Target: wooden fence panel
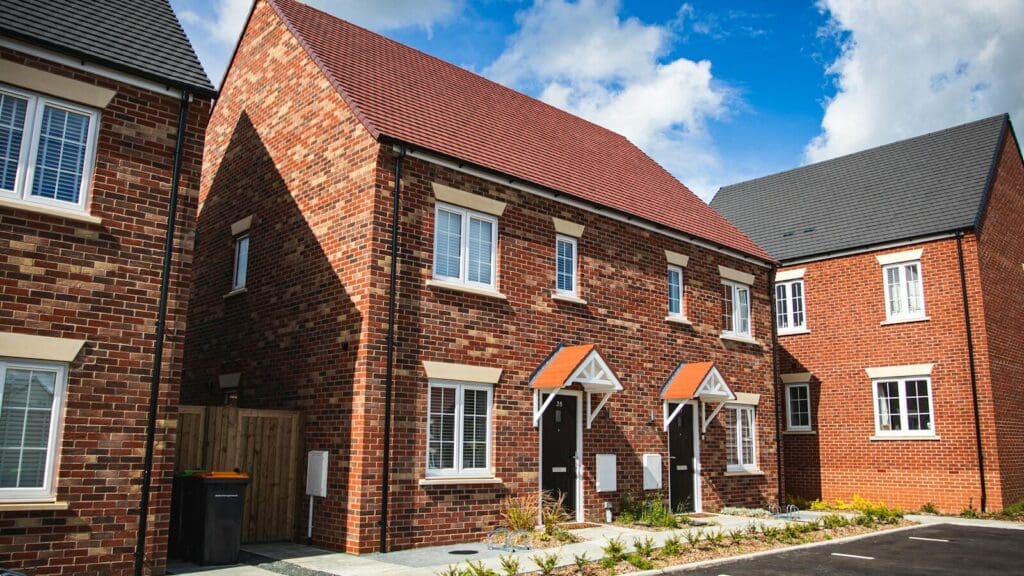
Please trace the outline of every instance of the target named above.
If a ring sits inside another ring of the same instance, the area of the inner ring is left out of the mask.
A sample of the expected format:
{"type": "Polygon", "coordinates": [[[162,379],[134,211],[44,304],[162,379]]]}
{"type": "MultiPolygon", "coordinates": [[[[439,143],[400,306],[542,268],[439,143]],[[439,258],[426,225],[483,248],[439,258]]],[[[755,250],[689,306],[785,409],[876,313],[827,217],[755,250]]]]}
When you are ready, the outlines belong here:
{"type": "Polygon", "coordinates": [[[300,414],[294,412],[271,410],[241,409],[229,406],[203,407],[188,406],[180,412],[189,415],[180,421],[179,459],[188,464],[176,465],[176,469],[203,468],[214,470],[239,470],[250,475],[242,520],[242,539],[243,543],[288,540],[292,538],[294,529],[297,482],[302,447],[300,414]],[[200,454],[196,454],[196,446],[201,446],[200,454]]]}

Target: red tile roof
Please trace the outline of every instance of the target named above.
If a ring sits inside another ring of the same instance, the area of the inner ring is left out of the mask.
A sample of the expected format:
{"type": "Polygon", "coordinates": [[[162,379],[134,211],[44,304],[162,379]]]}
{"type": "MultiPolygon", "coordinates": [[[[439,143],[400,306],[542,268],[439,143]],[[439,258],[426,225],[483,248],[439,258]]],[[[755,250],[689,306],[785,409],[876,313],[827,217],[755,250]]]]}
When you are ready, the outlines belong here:
{"type": "Polygon", "coordinates": [[[623,136],[455,66],[293,0],[267,0],[375,138],[388,137],[626,213],[666,227],[770,262],[768,254],[623,136]]]}
{"type": "Polygon", "coordinates": [[[701,362],[697,363],[689,363],[679,367],[662,389],[661,396],[663,400],[672,401],[683,401],[693,398],[701,384],[714,366],[714,362],[701,362]]]}
{"type": "Polygon", "coordinates": [[[545,390],[564,387],[568,380],[595,348],[593,344],[580,345],[563,347],[557,350],[554,354],[532,379],[531,388],[545,390]]]}

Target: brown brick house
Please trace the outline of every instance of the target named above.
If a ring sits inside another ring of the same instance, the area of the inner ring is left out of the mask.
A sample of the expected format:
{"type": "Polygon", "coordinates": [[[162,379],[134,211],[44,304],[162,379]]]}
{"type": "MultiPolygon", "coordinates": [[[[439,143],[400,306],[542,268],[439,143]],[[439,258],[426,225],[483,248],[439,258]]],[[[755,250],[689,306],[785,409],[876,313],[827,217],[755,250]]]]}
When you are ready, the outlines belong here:
{"type": "Polygon", "coordinates": [[[1024,398],[1021,393],[1024,364],[1024,297],[1020,288],[1024,273],[1024,173],[1019,146],[1007,115],[1002,115],[721,189],[712,204],[782,262],[775,279],[779,366],[786,397],[783,439],[786,492],[808,498],[847,499],[856,494],[915,509],[929,502],[946,511],[958,512],[969,506],[998,510],[1024,498],[1024,398]]]}
{"type": "Polygon", "coordinates": [[[167,1],[157,0],[106,2],[28,0],[0,3],[0,566],[33,574],[131,574],[137,534],[163,266],[176,153],[180,149],[177,225],[166,311],[166,330],[152,478],[146,565],[149,573],[163,574],[175,423],[192,240],[204,132],[214,91],[167,1]],[[181,124],[182,105],[189,100],[185,125],[181,124]]]}
{"type": "MultiPolygon", "coordinates": [[[[659,498],[680,508],[715,509],[725,504],[760,505],[777,500],[776,418],[771,372],[769,256],[624,138],[485,79],[290,0],[260,0],[254,7],[230,67],[208,130],[182,395],[186,403],[217,404],[236,397],[240,407],[298,409],[304,416],[304,449],[329,452],[327,497],[317,502],[312,522],[314,544],[355,552],[479,539],[498,523],[503,498],[549,489],[563,494],[574,518],[603,520],[605,502],[617,513],[622,495],[659,498]]],[[[296,516],[305,533],[305,506],[296,516]]]]}

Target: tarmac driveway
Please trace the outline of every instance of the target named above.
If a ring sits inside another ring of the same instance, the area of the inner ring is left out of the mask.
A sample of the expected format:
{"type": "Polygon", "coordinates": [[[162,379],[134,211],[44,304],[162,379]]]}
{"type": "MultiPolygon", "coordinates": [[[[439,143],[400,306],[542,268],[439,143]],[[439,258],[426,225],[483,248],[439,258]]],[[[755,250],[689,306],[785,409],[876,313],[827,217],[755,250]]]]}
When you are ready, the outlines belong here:
{"type": "Polygon", "coordinates": [[[682,576],[797,576],[938,575],[971,576],[1024,574],[1024,530],[938,524],[848,542],[802,549],[690,570],[682,569],[665,571],[682,576]]]}

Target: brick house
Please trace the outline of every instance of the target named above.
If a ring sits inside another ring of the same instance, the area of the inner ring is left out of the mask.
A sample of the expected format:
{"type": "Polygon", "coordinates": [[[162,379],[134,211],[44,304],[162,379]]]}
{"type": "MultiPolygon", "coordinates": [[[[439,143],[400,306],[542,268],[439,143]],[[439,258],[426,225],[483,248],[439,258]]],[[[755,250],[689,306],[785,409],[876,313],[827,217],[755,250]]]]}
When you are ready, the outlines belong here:
{"type": "MultiPolygon", "coordinates": [[[[304,449],[328,451],[328,495],[317,502],[312,521],[314,544],[357,553],[479,539],[498,523],[505,497],[559,491],[574,519],[602,520],[608,502],[616,514],[624,494],[660,498],[677,508],[716,509],[723,505],[763,505],[778,498],[775,401],[772,379],[769,256],[623,137],[468,72],[291,0],[260,0],[249,17],[207,130],[182,393],[183,402],[297,410],[304,415],[304,449]]],[[[297,514],[296,536],[305,535],[305,506],[297,514]]]]}
{"type": "Polygon", "coordinates": [[[847,499],[857,494],[914,510],[930,502],[940,509],[956,513],[969,506],[997,510],[1024,499],[1024,401],[1021,391],[1024,362],[1024,295],[1020,289],[1024,271],[1024,174],[1019,145],[1008,116],[1002,115],[723,188],[711,203],[782,263],[775,276],[779,369],[786,396],[783,439],[786,493],[807,498],[847,499]]]}
{"type": "Polygon", "coordinates": [[[132,574],[138,527],[155,342],[176,150],[180,150],[177,228],[171,270],[148,525],[151,537],[146,552],[150,574],[163,573],[185,309],[204,132],[214,91],[166,0],[125,0],[107,3],[24,0],[0,3],[0,566],[34,574],[132,574]],[[183,105],[188,112],[183,128],[180,117],[183,105]]]}

